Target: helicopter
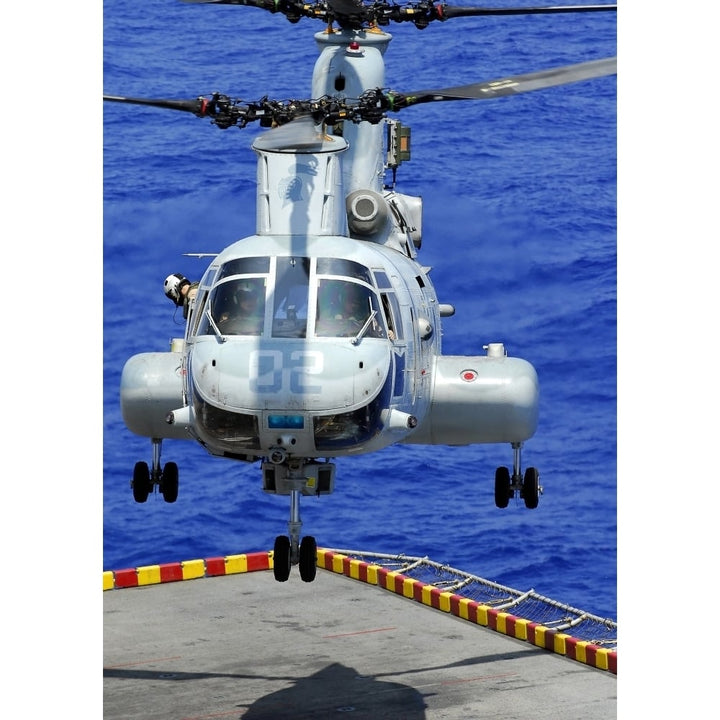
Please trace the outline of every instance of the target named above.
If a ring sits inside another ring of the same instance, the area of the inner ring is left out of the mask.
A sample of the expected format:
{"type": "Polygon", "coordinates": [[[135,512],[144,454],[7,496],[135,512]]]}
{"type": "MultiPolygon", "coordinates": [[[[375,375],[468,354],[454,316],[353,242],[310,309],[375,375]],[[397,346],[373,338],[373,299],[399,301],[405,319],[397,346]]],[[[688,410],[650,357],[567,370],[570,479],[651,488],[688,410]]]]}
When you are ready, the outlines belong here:
{"type": "Polygon", "coordinates": [[[255,122],[267,130],[251,144],[257,159],[256,232],[212,255],[206,271],[196,284],[177,274],[166,278],[166,295],[185,311],[185,336],[173,339],[169,351],[140,353],[128,359],[121,374],[120,399],[123,420],[131,433],[151,439],[152,459],[135,463],[132,481],[133,499],[143,504],[156,486],[167,503],[176,502],[179,486],[179,466],[160,459],[164,439],[197,441],[210,455],[260,465],[263,492],[291,497],[288,534],[276,537],[273,553],[274,579],[285,582],[296,564],[303,582],[315,579],[317,544],[314,536],[301,536],[300,497],[327,495],[335,490],[335,458],[371,453],[397,443],[429,445],[509,444],[513,467],[497,467],[494,479],[494,504],[504,509],[515,496],[535,510],[543,491],[537,467],[522,468],[521,451],[538,427],[539,381],[534,367],[524,359],[509,356],[502,342],[488,342],[483,356],[451,356],[441,353],[442,319],[454,315],[454,306],[440,302],[429,271],[419,260],[422,243],[422,199],[396,191],[398,167],[410,159],[411,131],[391,116],[405,108],[425,103],[499,98],[616,73],[614,57],[454,87],[406,92],[385,89],[384,58],[393,36],[381,29],[393,22],[410,22],[422,30],[432,22],[470,16],[615,11],[615,4],[537,8],[467,8],[425,2],[404,4],[335,0],[310,4],[283,0],[183,0],[197,4],[245,5],[284,15],[292,24],[306,18],[322,21],[324,29],[313,36],[319,49],[308,99],[246,101],[220,93],[184,100],[103,95],[104,101],[179,111],[205,118],[220,129],[243,128],[255,122]]]}

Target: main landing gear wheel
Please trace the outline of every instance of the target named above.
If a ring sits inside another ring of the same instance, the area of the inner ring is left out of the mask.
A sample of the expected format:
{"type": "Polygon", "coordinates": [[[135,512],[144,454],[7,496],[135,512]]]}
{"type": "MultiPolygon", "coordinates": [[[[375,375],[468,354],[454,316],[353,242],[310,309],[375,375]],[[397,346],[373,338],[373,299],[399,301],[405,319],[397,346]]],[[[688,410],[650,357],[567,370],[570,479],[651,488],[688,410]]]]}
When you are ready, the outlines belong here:
{"type": "Polygon", "coordinates": [[[169,503],[173,503],[177,500],[179,485],[179,473],[177,464],[173,462],[168,462],[164,467],[161,480],[160,487],[164,500],[169,503]]]}
{"type": "Polygon", "coordinates": [[[132,488],[134,500],[139,503],[146,502],[153,486],[150,477],[150,472],[148,464],[144,461],[140,461],[135,464],[133,475],[132,488]]]}
{"type": "Polygon", "coordinates": [[[317,545],[314,537],[310,536],[306,536],[302,538],[299,551],[299,568],[301,579],[305,582],[311,582],[315,579],[317,563],[317,545]]]}
{"type": "Polygon", "coordinates": [[[531,467],[525,471],[522,487],[522,494],[526,507],[530,509],[537,508],[538,505],[540,489],[539,484],[539,474],[537,468],[531,467]]]}
{"type": "Polygon", "coordinates": [[[135,501],[144,504],[157,484],[166,502],[173,503],[177,500],[179,484],[179,473],[177,464],[173,462],[167,462],[163,470],[160,463],[162,439],[152,438],[153,457],[151,469],[146,462],[142,461],[137,462],[134,467],[133,478],[131,485],[135,501]]]}
{"type": "Polygon", "coordinates": [[[274,544],[273,561],[273,572],[276,581],[283,582],[287,581],[289,577],[291,565],[291,554],[290,539],[285,536],[277,536],[274,544]]]}
{"type": "Polygon", "coordinates": [[[511,498],[519,496],[524,500],[526,508],[532,509],[537,508],[542,488],[539,484],[539,471],[533,467],[528,468],[522,476],[520,459],[522,443],[516,442],[511,444],[513,449],[513,468],[512,475],[507,467],[497,467],[495,477],[495,503],[498,508],[506,508],[511,498]]]}
{"type": "Polygon", "coordinates": [[[505,466],[496,468],[495,479],[495,503],[498,508],[506,508],[513,494],[509,469],[505,466]]]}

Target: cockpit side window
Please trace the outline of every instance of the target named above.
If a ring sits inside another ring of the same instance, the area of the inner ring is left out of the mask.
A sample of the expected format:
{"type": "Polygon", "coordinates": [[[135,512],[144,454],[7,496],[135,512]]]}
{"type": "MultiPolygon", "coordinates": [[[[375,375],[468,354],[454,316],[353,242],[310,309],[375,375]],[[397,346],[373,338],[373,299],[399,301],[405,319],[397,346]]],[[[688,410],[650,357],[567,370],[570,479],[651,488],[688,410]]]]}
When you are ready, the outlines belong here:
{"type": "Polygon", "coordinates": [[[194,305],[191,311],[191,315],[188,319],[188,334],[186,339],[190,340],[198,335],[206,335],[214,332],[210,327],[207,317],[204,311],[210,289],[213,285],[219,269],[216,265],[211,265],[206,270],[200,282],[194,305]]]}
{"type": "Polygon", "coordinates": [[[192,317],[188,322],[188,326],[189,330],[188,337],[191,338],[196,335],[203,334],[207,334],[207,326],[208,322],[204,313],[205,305],[208,295],[207,288],[201,287],[195,300],[192,317]],[[202,326],[204,322],[205,328],[203,332],[199,331],[202,326]]]}
{"type": "Polygon", "coordinates": [[[392,284],[386,272],[379,270],[375,270],[374,274],[377,286],[381,290],[388,289],[392,289],[392,284]]]}
{"type": "Polygon", "coordinates": [[[360,331],[374,310],[375,314],[366,332],[367,337],[385,337],[384,326],[376,295],[371,289],[359,283],[338,279],[318,278],[315,336],[321,337],[355,337],[360,331]]]}
{"type": "Polygon", "coordinates": [[[277,257],[276,262],[276,272],[273,299],[273,314],[272,337],[295,338],[306,338],[307,328],[308,300],[310,269],[310,258],[304,257],[277,257]]]}
{"type": "Polygon", "coordinates": [[[376,284],[380,291],[382,302],[382,307],[387,321],[388,331],[388,337],[393,340],[403,340],[402,318],[397,296],[389,276],[385,271],[376,269],[373,272],[375,278],[376,284]]]}
{"type": "Polygon", "coordinates": [[[388,331],[388,337],[393,340],[400,340],[403,338],[402,327],[402,321],[397,298],[394,292],[381,293],[383,310],[387,319],[388,331]]]}

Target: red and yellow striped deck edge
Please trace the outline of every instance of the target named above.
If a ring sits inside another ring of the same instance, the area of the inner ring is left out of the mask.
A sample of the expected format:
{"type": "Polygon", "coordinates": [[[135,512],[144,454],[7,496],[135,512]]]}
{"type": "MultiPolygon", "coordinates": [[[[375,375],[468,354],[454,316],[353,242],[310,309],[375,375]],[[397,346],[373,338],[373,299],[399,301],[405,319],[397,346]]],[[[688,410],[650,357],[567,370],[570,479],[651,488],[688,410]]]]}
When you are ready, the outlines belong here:
{"type": "MultiPolygon", "coordinates": [[[[319,568],[373,585],[476,624],[591,666],[617,675],[617,652],[548,628],[542,625],[493,608],[455,593],[446,591],[375,564],[351,558],[333,551],[317,549],[317,564],[319,568]]],[[[269,551],[192,560],[103,572],[103,591],[257,571],[271,570],[273,566],[273,552],[269,551]]]]}

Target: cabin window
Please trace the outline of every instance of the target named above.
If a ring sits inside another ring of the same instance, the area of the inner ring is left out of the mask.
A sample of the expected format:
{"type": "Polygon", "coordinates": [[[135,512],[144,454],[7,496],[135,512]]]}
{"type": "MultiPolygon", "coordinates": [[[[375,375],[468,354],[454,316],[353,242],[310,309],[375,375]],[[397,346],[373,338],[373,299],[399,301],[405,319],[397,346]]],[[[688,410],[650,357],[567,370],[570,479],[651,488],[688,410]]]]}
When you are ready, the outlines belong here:
{"type": "Polygon", "coordinates": [[[405,378],[406,358],[404,353],[402,354],[394,354],[394,377],[393,396],[398,397],[403,395],[405,388],[405,378]]]}

